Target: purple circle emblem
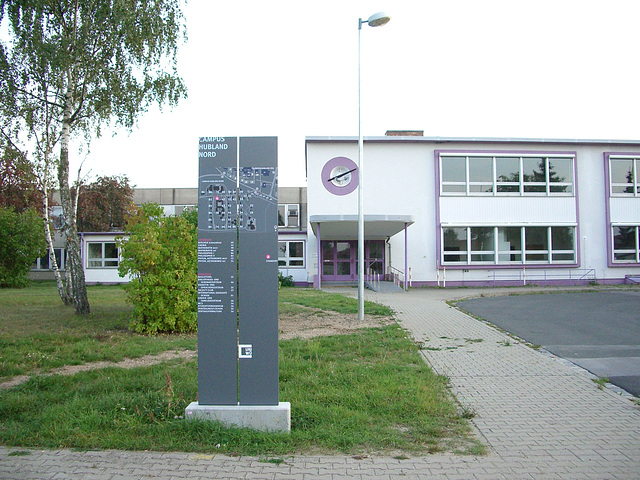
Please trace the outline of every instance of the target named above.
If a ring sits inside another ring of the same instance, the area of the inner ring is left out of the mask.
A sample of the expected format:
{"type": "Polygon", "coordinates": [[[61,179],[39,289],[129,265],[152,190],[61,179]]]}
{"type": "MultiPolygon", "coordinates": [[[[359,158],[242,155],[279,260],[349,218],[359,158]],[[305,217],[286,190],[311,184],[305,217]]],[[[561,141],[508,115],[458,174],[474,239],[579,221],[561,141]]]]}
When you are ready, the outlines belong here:
{"type": "Polygon", "coordinates": [[[323,166],[321,174],[321,181],[324,187],[331,193],[335,195],[346,195],[353,192],[357,188],[359,183],[358,174],[358,166],[354,161],[346,157],[334,157],[323,166]],[[336,180],[336,172],[338,172],[339,178],[342,182],[336,180]]]}

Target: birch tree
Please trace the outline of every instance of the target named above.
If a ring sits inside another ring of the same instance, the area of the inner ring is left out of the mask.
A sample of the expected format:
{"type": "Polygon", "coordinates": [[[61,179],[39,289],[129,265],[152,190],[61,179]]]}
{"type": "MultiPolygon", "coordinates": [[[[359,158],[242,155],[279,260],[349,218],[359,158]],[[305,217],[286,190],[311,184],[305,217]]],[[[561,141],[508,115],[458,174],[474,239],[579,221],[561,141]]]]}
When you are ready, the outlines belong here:
{"type": "Polygon", "coordinates": [[[3,136],[16,138],[16,144],[45,136],[54,141],[58,150],[56,174],[64,218],[62,232],[66,240],[68,269],[71,275],[71,293],[76,314],[85,314],[91,311],[87,297],[76,222],[77,201],[72,194],[69,169],[72,139],[80,137],[87,141],[99,135],[103,127],[123,127],[129,130],[152,103],[172,106],[186,96],[186,88],[176,69],[177,46],[185,39],[181,0],[0,0],[0,24],[5,22],[9,32],[9,41],[0,43],[0,86],[3,91],[0,124],[3,136]],[[50,119],[50,127],[43,119],[50,119]]]}

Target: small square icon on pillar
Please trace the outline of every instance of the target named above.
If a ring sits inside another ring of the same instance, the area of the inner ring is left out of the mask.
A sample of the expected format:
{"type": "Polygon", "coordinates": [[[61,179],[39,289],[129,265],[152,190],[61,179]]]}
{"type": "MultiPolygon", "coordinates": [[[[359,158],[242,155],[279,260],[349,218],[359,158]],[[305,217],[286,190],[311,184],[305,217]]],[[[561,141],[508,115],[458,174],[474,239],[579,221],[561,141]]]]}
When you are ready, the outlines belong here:
{"type": "Polygon", "coordinates": [[[252,358],[252,345],[250,344],[246,344],[242,345],[239,345],[239,358],[252,358]]]}

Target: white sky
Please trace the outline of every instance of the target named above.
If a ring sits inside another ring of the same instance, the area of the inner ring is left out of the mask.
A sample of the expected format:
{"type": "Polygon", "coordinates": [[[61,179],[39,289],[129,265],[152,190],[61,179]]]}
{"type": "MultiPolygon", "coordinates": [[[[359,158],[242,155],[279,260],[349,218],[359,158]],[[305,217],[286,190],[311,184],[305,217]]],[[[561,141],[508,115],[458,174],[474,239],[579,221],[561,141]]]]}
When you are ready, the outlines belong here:
{"type": "Polygon", "coordinates": [[[640,139],[639,44],[637,21],[640,16],[640,1],[543,0],[473,1],[437,0],[324,0],[320,1],[244,0],[190,0],[185,10],[189,39],[180,52],[179,71],[188,86],[190,97],[173,110],[149,111],[130,135],[122,129],[114,138],[108,133],[94,143],[84,168],[94,175],[126,174],[136,187],[196,187],[198,136],[279,136],[279,177],[281,186],[305,185],[304,136],[357,135],[357,21],[383,9],[392,16],[391,22],[381,28],[362,27],[362,112],[364,136],[383,135],[386,130],[423,129],[425,136],[611,139],[640,139]]]}

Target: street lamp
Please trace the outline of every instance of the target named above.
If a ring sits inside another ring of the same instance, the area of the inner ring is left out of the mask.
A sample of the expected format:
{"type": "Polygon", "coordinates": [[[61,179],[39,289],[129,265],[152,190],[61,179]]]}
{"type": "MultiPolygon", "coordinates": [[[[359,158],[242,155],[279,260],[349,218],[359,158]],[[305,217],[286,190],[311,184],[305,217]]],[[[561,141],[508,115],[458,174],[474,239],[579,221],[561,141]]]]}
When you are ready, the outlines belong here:
{"type": "Polygon", "coordinates": [[[383,26],[390,21],[390,16],[383,12],[379,12],[372,15],[366,20],[359,18],[358,33],[358,160],[358,248],[358,321],[364,321],[364,276],[365,254],[363,192],[363,139],[361,127],[361,36],[362,24],[366,23],[371,27],[383,26]]]}

